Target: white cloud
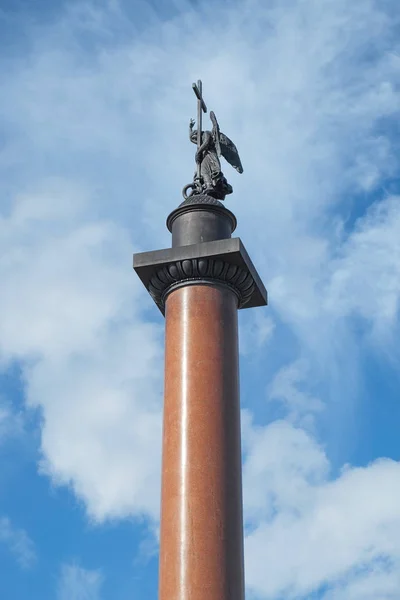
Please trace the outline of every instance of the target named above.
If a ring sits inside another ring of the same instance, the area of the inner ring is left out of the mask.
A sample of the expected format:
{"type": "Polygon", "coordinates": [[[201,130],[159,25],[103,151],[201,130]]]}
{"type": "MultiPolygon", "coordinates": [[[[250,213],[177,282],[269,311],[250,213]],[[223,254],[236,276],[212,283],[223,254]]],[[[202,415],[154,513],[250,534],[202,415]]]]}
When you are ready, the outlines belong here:
{"type": "Polygon", "coordinates": [[[8,316],[0,322],[2,360],[16,359],[25,360],[24,372],[28,405],[41,408],[43,413],[42,449],[43,455],[42,469],[60,483],[69,483],[86,503],[90,514],[96,519],[137,513],[157,516],[160,434],[161,354],[160,329],[141,320],[136,297],[145,294],[131,269],[131,247],[125,232],[110,222],[85,218],[85,195],[79,190],[59,183],[16,200],[10,215],[2,220],[1,227],[4,232],[0,271],[7,284],[0,295],[1,314],[8,316]]]}
{"type": "Polygon", "coordinates": [[[13,555],[20,566],[25,569],[32,567],[36,561],[36,554],[35,545],[28,535],[25,530],[14,526],[8,517],[1,516],[0,519],[0,543],[4,544],[13,555]]]}
{"type": "Polygon", "coordinates": [[[278,421],[267,427],[258,427],[252,424],[248,414],[244,413],[244,442],[246,457],[243,476],[244,494],[244,504],[246,519],[250,524],[257,524],[260,520],[269,519],[278,513],[284,511],[296,513],[307,508],[315,485],[325,480],[329,467],[328,460],[316,443],[303,429],[297,428],[285,421],[278,421]]]}
{"type": "Polygon", "coordinates": [[[297,421],[301,419],[301,424],[305,426],[312,423],[312,415],[323,410],[324,406],[320,399],[315,397],[308,391],[304,389],[307,387],[311,388],[307,365],[305,361],[299,360],[280,369],[275,376],[269,388],[269,399],[280,401],[285,407],[289,419],[297,421]],[[300,389],[300,385],[304,388],[300,389]]]}
{"type": "Polygon", "coordinates": [[[283,596],[287,598],[305,598],[325,585],[335,586],[335,591],[326,598],[362,598],[361,592],[370,582],[378,597],[391,598],[389,594],[400,575],[400,512],[397,499],[400,493],[400,464],[391,460],[379,460],[364,468],[347,468],[330,481],[329,476],[329,464],[323,449],[302,430],[282,421],[247,433],[247,458],[244,471],[245,513],[250,529],[246,539],[246,574],[248,589],[258,597],[269,599],[283,596]],[[385,565],[389,575],[386,582],[384,569],[385,565]]]}
{"type": "Polygon", "coordinates": [[[336,585],[323,596],[323,600],[377,600],[397,600],[400,583],[400,566],[399,562],[391,562],[378,560],[368,568],[361,568],[358,572],[352,573],[352,578],[345,580],[336,585]]]}
{"type": "Polygon", "coordinates": [[[65,564],[62,568],[57,598],[59,600],[100,600],[101,596],[100,594],[103,578],[101,572],[97,570],[88,570],[76,565],[65,564]]]}
{"type": "Polygon", "coordinates": [[[340,255],[332,264],[332,276],[328,290],[325,308],[340,315],[351,315],[356,313],[370,323],[376,334],[383,334],[397,325],[400,294],[400,244],[399,240],[400,226],[400,198],[395,196],[387,198],[371,208],[365,217],[358,222],[355,230],[341,248],[340,255]]]}
{"type": "Polygon", "coordinates": [[[266,345],[271,342],[275,328],[275,324],[272,318],[264,313],[261,309],[260,311],[242,311],[239,315],[239,329],[240,353],[245,356],[256,353],[261,353],[266,345]]]}

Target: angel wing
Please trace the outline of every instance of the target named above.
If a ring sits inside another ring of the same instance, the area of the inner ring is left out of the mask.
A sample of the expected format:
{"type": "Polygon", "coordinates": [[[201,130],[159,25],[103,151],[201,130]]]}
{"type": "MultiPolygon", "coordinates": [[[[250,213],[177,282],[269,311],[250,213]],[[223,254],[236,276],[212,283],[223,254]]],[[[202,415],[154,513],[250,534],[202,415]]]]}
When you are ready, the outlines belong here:
{"type": "Polygon", "coordinates": [[[239,154],[237,149],[234,143],[224,134],[220,132],[220,146],[222,155],[239,173],[243,173],[243,169],[239,154]]]}
{"type": "Polygon", "coordinates": [[[212,110],[210,113],[210,118],[213,124],[213,129],[212,133],[215,143],[218,155],[220,156],[222,155],[227,161],[232,166],[240,173],[243,173],[243,169],[241,161],[239,155],[238,151],[234,143],[224,134],[220,132],[219,125],[217,121],[216,116],[212,110]]]}

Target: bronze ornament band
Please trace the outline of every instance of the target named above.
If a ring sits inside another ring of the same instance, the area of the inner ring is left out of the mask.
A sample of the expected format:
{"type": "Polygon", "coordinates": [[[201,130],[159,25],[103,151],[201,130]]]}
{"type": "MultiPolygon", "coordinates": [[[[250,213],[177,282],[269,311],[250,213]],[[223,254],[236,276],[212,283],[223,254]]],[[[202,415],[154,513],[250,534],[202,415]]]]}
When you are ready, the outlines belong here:
{"type": "Polygon", "coordinates": [[[231,289],[236,295],[238,299],[238,308],[243,307],[249,300],[253,293],[255,284],[252,276],[248,271],[234,264],[218,259],[195,258],[180,261],[176,261],[164,266],[154,274],[149,283],[149,292],[156,304],[164,311],[166,297],[170,292],[184,285],[198,284],[213,285],[223,285],[231,289]]]}

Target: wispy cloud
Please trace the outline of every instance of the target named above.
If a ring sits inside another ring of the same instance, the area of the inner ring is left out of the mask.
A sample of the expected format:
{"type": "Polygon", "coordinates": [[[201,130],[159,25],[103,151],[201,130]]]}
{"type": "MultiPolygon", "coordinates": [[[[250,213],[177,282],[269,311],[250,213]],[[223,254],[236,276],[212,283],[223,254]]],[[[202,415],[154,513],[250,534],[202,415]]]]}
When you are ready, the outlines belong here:
{"type": "Polygon", "coordinates": [[[24,430],[23,416],[15,412],[12,407],[10,402],[0,397],[0,446],[4,444],[8,439],[20,436],[24,430]]]}
{"type": "Polygon", "coordinates": [[[13,555],[20,566],[24,569],[31,568],[35,563],[37,559],[35,545],[26,532],[26,531],[13,525],[9,518],[2,516],[0,519],[0,543],[4,544],[13,555]]]}
{"type": "Polygon", "coordinates": [[[103,577],[100,571],[96,570],[88,570],[73,564],[65,564],[62,568],[59,584],[57,600],[100,600],[100,595],[103,577]]]}

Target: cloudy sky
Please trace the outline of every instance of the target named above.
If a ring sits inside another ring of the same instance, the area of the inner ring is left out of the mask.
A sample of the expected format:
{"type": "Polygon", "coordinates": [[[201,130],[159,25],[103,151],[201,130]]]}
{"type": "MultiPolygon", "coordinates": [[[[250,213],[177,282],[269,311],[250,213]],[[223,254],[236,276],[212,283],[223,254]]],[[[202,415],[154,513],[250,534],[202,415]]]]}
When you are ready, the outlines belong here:
{"type": "Polygon", "coordinates": [[[226,202],[238,217],[238,231],[269,290],[270,306],[240,313],[241,380],[247,597],[252,600],[394,600],[400,599],[400,400],[399,396],[400,204],[400,15],[396,0],[92,0],[0,0],[0,597],[5,600],[123,600],[156,598],[164,321],[132,269],[132,253],[169,246],[165,217],[181,201],[180,191],[193,175],[193,149],[187,138],[187,126],[196,109],[190,83],[201,77],[207,103],[240,150],[245,174],[224,168],[235,192],[226,202]]]}

